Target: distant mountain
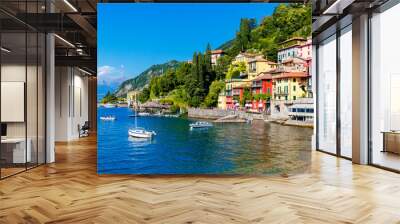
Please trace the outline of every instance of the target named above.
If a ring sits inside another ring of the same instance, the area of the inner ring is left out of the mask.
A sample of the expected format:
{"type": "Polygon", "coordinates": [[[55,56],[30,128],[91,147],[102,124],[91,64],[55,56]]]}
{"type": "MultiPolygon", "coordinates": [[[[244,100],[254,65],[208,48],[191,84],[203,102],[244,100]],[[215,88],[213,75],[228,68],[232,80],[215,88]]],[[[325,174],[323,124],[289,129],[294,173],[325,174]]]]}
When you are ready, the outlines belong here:
{"type": "Polygon", "coordinates": [[[152,77],[156,76],[160,76],[161,74],[169,69],[173,69],[177,68],[180,63],[181,62],[179,62],[175,60],[171,60],[171,61],[161,64],[159,64],[153,65],[134,78],[130,79],[127,80],[121,83],[114,93],[118,97],[125,97],[127,93],[128,92],[132,90],[139,89],[141,89],[149,83],[152,77]]]}
{"type": "Polygon", "coordinates": [[[97,90],[97,101],[99,101],[105,96],[108,91],[112,92],[119,86],[115,85],[108,85],[106,84],[98,83],[97,90]]]}

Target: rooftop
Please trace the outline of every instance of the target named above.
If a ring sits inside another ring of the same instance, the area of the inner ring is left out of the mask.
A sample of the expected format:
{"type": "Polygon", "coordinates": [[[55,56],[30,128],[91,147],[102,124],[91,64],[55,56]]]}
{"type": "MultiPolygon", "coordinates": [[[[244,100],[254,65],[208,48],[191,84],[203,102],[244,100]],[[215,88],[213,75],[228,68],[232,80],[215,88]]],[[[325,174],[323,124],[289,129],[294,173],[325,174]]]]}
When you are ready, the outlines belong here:
{"type": "Polygon", "coordinates": [[[272,79],[276,79],[289,78],[306,78],[310,76],[310,75],[305,72],[279,72],[275,74],[278,74],[276,75],[272,75],[272,79]]]}
{"type": "Polygon", "coordinates": [[[212,50],[211,53],[214,54],[222,54],[225,52],[221,49],[216,49],[218,50],[212,50]]]}
{"type": "Polygon", "coordinates": [[[254,79],[252,80],[254,81],[265,80],[272,79],[272,77],[271,73],[263,72],[258,75],[260,76],[258,76],[254,79]]]}

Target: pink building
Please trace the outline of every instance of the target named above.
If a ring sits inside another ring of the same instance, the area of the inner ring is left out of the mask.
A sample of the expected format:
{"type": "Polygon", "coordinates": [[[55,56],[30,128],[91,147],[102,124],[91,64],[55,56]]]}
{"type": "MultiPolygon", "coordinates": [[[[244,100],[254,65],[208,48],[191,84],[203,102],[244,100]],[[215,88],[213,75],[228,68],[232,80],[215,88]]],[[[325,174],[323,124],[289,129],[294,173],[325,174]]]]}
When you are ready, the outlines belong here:
{"type": "Polygon", "coordinates": [[[217,59],[225,54],[223,50],[214,50],[212,51],[211,52],[211,63],[212,65],[216,65],[217,63],[217,59]]]}
{"type": "Polygon", "coordinates": [[[311,37],[309,37],[306,42],[298,47],[298,57],[308,60],[311,60],[312,56],[312,41],[311,37]]]}

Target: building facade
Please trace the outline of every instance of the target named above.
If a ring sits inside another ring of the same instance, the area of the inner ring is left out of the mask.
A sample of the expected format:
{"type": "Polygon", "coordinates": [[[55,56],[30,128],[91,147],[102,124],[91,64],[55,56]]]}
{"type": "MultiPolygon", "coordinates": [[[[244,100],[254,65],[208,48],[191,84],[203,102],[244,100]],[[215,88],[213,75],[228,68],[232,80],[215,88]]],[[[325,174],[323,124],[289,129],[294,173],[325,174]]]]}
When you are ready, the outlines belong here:
{"type": "Polygon", "coordinates": [[[278,63],[281,63],[286,60],[293,57],[300,57],[300,52],[303,56],[303,46],[306,45],[307,41],[306,39],[299,37],[295,37],[290,39],[289,39],[279,44],[282,47],[278,50],[278,54],[277,57],[278,63]]]}
{"type": "Polygon", "coordinates": [[[248,78],[251,80],[255,79],[260,73],[264,72],[268,72],[273,70],[277,68],[277,64],[268,60],[261,56],[260,56],[253,59],[249,60],[248,65],[248,72],[247,70],[248,78]]]}
{"type": "Polygon", "coordinates": [[[211,51],[211,64],[214,65],[212,66],[217,65],[218,59],[219,58],[225,54],[226,53],[222,50],[218,49],[219,50],[215,50],[211,51]]]}
{"type": "Polygon", "coordinates": [[[273,92],[272,77],[270,73],[266,72],[262,73],[256,78],[252,80],[252,93],[253,97],[252,102],[252,108],[251,108],[253,112],[269,112],[270,108],[271,99],[273,98],[273,92]]]}

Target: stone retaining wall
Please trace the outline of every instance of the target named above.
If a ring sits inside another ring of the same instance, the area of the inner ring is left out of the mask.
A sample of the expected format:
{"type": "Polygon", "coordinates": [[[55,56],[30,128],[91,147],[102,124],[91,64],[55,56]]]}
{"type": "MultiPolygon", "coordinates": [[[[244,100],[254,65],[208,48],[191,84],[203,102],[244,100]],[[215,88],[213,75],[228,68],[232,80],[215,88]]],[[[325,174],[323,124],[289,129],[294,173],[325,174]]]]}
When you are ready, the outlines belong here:
{"type": "Polygon", "coordinates": [[[188,117],[197,118],[212,119],[216,119],[224,117],[230,115],[237,115],[239,118],[244,119],[259,119],[263,120],[267,119],[267,115],[254,113],[249,113],[242,111],[227,110],[217,109],[209,109],[193,108],[189,108],[188,111],[188,117]]]}

